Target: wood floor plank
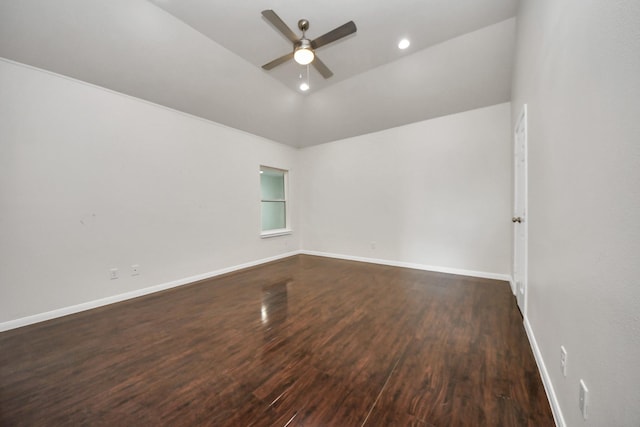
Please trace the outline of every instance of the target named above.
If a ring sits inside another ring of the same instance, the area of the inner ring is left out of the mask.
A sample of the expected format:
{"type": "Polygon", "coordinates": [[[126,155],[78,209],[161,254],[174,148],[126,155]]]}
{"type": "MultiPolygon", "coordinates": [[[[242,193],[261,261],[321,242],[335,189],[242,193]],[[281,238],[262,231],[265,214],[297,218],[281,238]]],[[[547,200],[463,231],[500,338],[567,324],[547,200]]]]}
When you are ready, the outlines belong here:
{"type": "Polygon", "coordinates": [[[551,426],[554,422],[513,295],[505,282],[301,255],[197,283],[0,334],[0,425],[105,425],[318,426],[439,426],[462,425],[515,426],[551,426]]]}

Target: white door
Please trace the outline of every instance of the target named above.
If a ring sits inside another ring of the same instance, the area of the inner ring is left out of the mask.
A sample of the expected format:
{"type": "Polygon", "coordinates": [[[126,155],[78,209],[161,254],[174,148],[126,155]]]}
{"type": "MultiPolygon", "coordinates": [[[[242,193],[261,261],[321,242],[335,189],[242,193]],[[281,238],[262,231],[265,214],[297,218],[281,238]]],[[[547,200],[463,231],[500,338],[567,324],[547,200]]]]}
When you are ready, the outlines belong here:
{"type": "Polygon", "coordinates": [[[527,108],[525,104],[516,124],[514,135],[514,186],[515,190],[514,201],[514,208],[512,220],[514,229],[513,277],[517,302],[519,308],[523,316],[526,316],[527,278],[527,161],[527,108]]]}

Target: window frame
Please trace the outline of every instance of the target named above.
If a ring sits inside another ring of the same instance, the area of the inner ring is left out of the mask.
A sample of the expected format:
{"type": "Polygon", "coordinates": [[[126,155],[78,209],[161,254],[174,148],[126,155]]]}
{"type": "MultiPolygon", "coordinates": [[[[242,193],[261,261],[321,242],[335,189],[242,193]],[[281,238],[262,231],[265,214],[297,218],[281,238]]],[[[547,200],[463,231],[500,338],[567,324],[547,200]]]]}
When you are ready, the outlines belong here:
{"type": "Polygon", "coordinates": [[[267,238],[280,236],[292,234],[290,208],[289,185],[289,170],[275,167],[272,166],[260,165],[259,169],[260,189],[260,238],[267,238]],[[284,217],[285,224],[284,228],[265,230],[262,229],[262,208],[264,202],[284,202],[285,219],[284,217]],[[262,177],[262,173],[267,170],[281,172],[283,173],[284,195],[284,199],[264,199],[262,192],[262,185],[261,181],[262,177]]]}

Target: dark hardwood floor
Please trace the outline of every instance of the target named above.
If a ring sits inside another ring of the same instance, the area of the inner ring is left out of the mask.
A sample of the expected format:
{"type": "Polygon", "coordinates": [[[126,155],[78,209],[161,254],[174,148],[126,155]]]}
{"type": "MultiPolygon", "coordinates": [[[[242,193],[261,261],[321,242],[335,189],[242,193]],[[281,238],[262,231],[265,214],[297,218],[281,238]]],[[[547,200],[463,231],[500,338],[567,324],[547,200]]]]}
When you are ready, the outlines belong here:
{"type": "Polygon", "coordinates": [[[217,278],[0,334],[0,424],[4,426],[35,425],[68,425],[141,426],[146,425],[287,426],[554,426],[548,402],[509,285],[503,282],[301,255],[217,278]]]}

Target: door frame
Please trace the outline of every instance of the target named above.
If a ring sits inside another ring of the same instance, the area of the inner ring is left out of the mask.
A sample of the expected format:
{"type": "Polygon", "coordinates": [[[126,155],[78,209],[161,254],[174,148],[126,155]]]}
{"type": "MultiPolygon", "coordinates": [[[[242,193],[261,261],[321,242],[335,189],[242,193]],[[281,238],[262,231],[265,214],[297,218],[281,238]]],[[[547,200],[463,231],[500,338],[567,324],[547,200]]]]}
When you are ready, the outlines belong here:
{"type": "Polygon", "coordinates": [[[514,216],[522,215],[523,222],[515,224],[514,222],[513,233],[512,274],[512,290],[516,298],[516,302],[520,303],[518,292],[520,291],[516,279],[516,272],[521,270],[521,281],[523,290],[522,294],[522,306],[518,305],[524,318],[526,318],[527,313],[528,283],[528,172],[528,123],[527,104],[523,104],[522,108],[513,131],[514,139],[513,166],[514,164],[514,191],[513,210],[514,216]],[[518,267],[517,245],[518,241],[518,228],[524,227],[523,233],[522,264],[524,265],[518,267]],[[520,145],[518,142],[518,129],[522,126],[523,130],[522,155],[523,160],[522,165],[521,176],[518,177],[519,168],[517,166],[519,155],[520,145]],[[515,212],[519,195],[520,195],[518,186],[522,186],[522,213],[515,212]]]}

